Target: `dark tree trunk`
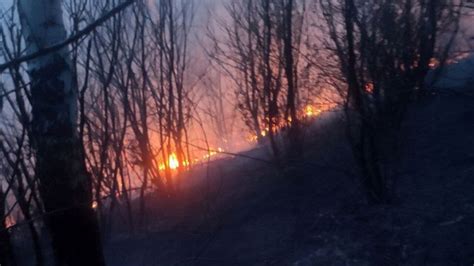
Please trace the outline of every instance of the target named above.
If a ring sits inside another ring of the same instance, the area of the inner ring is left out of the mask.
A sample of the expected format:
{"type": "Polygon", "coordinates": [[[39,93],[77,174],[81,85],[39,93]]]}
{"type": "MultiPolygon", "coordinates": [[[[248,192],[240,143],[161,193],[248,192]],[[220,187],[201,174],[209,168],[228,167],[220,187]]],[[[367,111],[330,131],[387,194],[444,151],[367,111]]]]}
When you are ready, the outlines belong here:
{"type": "Polygon", "coordinates": [[[63,58],[58,56],[54,62],[31,73],[32,87],[32,96],[33,132],[31,137],[36,151],[36,176],[40,181],[40,193],[44,203],[46,213],[46,222],[49,227],[57,260],[60,265],[104,265],[96,213],[92,208],[92,190],[90,177],[85,167],[82,151],[76,130],[75,123],[71,123],[72,109],[70,95],[65,94],[65,84],[60,78],[63,72],[71,71],[63,58]]]}
{"type": "MultiPolygon", "coordinates": [[[[58,265],[104,265],[98,222],[95,212],[92,207],[92,188],[90,176],[85,167],[83,151],[77,130],[77,88],[73,76],[68,50],[64,49],[43,56],[29,62],[28,68],[31,82],[32,108],[31,134],[30,139],[36,155],[35,175],[39,182],[39,190],[46,211],[45,220],[50,232],[54,251],[58,265]]],[[[18,8],[26,45],[30,54],[64,40],[67,36],[62,17],[61,7],[62,1],[58,0],[20,0],[18,8]]]]}
{"type": "Polygon", "coordinates": [[[0,225],[0,265],[5,266],[12,266],[17,265],[14,258],[13,249],[11,243],[10,235],[6,225],[6,215],[5,204],[6,196],[1,187],[0,188],[0,218],[1,216],[0,225]]]}

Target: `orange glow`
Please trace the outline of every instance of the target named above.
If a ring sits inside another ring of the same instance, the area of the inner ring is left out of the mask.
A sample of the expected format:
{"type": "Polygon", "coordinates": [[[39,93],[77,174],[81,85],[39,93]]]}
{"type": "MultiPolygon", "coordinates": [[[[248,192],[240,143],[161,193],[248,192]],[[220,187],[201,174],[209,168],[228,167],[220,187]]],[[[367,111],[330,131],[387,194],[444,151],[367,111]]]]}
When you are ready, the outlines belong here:
{"type": "Polygon", "coordinates": [[[218,147],[217,150],[211,150],[207,153],[209,154],[204,155],[203,160],[204,158],[204,160],[216,155],[219,153],[225,151],[222,148],[218,147]]]}
{"type": "Polygon", "coordinates": [[[308,116],[312,116],[314,115],[313,108],[311,105],[307,105],[309,106],[306,106],[305,111],[305,115],[308,116]]]}
{"type": "MultiPolygon", "coordinates": [[[[177,157],[176,153],[171,153],[168,158],[168,168],[172,170],[176,170],[177,169],[181,166],[190,166],[191,164],[195,164],[200,162],[204,162],[217,155],[220,153],[224,152],[224,149],[220,147],[216,148],[218,149],[211,149],[205,154],[200,158],[198,157],[191,160],[191,162],[187,160],[180,162],[177,157]]],[[[160,163],[158,167],[160,171],[165,171],[166,167],[165,163],[160,163]]]]}
{"type": "Polygon", "coordinates": [[[5,224],[6,228],[8,228],[13,226],[17,223],[16,222],[12,215],[7,215],[9,216],[6,216],[5,220],[5,224]]]}
{"type": "MultiPolygon", "coordinates": [[[[308,104],[298,112],[298,117],[302,119],[309,118],[315,118],[319,116],[323,113],[331,110],[337,107],[337,103],[331,103],[327,102],[329,103],[308,104]]],[[[276,121],[273,125],[273,133],[277,135],[279,131],[287,126],[291,123],[291,116],[285,121],[276,121]]],[[[251,143],[258,141],[258,136],[254,134],[246,136],[246,140],[251,143]]],[[[261,137],[265,137],[269,135],[269,129],[270,128],[266,127],[262,129],[259,133],[261,137]]],[[[374,84],[370,83],[365,87],[373,90],[373,85],[374,84]]]]}
{"type": "MultiPolygon", "coordinates": [[[[168,158],[168,166],[171,170],[175,170],[176,169],[180,166],[180,162],[179,162],[175,153],[171,153],[168,158]]],[[[162,162],[159,166],[159,170],[165,170],[166,168],[165,164],[163,163],[162,162]]],[[[184,165],[188,165],[188,163],[186,161],[182,164],[184,165]]]]}
{"type": "Polygon", "coordinates": [[[173,170],[178,168],[179,166],[180,165],[178,160],[176,154],[173,153],[169,155],[168,163],[171,170],[172,168],[173,170]]]}
{"type": "Polygon", "coordinates": [[[311,105],[307,105],[305,108],[304,115],[307,117],[311,117],[318,116],[324,111],[320,108],[316,108],[311,105]]]}
{"type": "Polygon", "coordinates": [[[248,136],[247,137],[247,141],[252,142],[256,142],[258,139],[257,135],[250,135],[248,136]]]}
{"type": "Polygon", "coordinates": [[[374,89],[374,84],[371,82],[367,83],[366,83],[365,87],[365,91],[368,93],[373,93],[374,89]]]}
{"type": "Polygon", "coordinates": [[[429,67],[429,68],[433,69],[439,66],[439,61],[435,58],[431,58],[428,65],[429,67]]]}

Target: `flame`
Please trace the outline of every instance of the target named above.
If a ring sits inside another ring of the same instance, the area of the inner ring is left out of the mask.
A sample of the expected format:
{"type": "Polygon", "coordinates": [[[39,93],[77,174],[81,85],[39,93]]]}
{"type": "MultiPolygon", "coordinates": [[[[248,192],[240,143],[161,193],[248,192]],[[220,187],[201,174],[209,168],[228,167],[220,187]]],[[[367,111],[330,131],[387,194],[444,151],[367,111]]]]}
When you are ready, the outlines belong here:
{"type": "Polygon", "coordinates": [[[258,140],[258,136],[256,135],[251,135],[247,136],[247,141],[252,142],[256,142],[258,140]]]}
{"type": "Polygon", "coordinates": [[[5,218],[5,227],[8,228],[14,226],[16,223],[16,221],[14,217],[10,214],[9,216],[8,214],[5,218]]]}
{"type": "Polygon", "coordinates": [[[428,65],[430,69],[434,69],[438,67],[440,62],[439,61],[439,60],[435,58],[431,58],[428,64],[428,65]]]}
{"type": "Polygon", "coordinates": [[[205,160],[209,158],[218,154],[218,153],[223,151],[223,149],[219,147],[217,150],[210,150],[207,154],[203,156],[203,160],[205,160]]]}
{"type": "MultiPolygon", "coordinates": [[[[180,163],[175,153],[171,153],[168,158],[168,167],[172,170],[173,170],[177,169],[180,165],[180,163]]],[[[166,168],[166,167],[164,163],[160,163],[159,168],[159,170],[165,170],[166,168]]],[[[184,160],[183,165],[188,165],[188,162],[184,160]]]]}
{"type": "MultiPolygon", "coordinates": [[[[298,116],[302,119],[311,119],[315,118],[319,116],[323,113],[331,110],[337,107],[336,103],[327,102],[327,103],[312,104],[308,104],[302,109],[298,112],[298,116]]],[[[260,136],[264,137],[268,136],[270,132],[268,126],[260,130],[259,136],[255,134],[247,135],[246,140],[251,143],[256,142],[260,136]]],[[[291,121],[291,116],[285,121],[281,121],[277,125],[275,122],[273,125],[273,133],[278,135],[278,132],[286,127],[291,121]]],[[[369,83],[364,87],[369,92],[373,92],[373,83],[369,83]]]]}
{"type": "Polygon", "coordinates": [[[179,162],[175,153],[171,153],[173,154],[170,154],[168,160],[169,168],[173,170],[178,168],[180,164],[179,163],[179,162]]]}
{"type": "Polygon", "coordinates": [[[316,109],[311,105],[307,105],[305,108],[304,115],[307,117],[312,117],[320,115],[323,111],[321,108],[316,108],[316,109]]]}
{"type": "Polygon", "coordinates": [[[373,94],[374,88],[374,84],[371,82],[369,82],[365,84],[365,90],[366,92],[371,94],[372,92],[373,94]]]}
{"type": "Polygon", "coordinates": [[[313,107],[311,105],[307,105],[305,109],[305,115],[309,117],[314,115],[313,107]]]}

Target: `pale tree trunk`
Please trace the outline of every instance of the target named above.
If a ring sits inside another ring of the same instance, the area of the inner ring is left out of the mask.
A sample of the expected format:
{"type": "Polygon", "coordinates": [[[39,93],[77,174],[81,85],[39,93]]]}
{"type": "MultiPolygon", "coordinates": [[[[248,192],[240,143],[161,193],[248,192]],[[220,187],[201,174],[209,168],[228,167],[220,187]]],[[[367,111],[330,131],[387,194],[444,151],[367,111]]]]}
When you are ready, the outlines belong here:
{"type": "MultiPolygon", "coordinates": [[[[40,192],[46,212],[46,222],[51,235],[55,254],[58,265],[104,265],[103,257],[96,214],[91,206],[92,200],[91,180],[84,163],[84,157],[77,131],[77,121],[76,86],[67,49],[63,49],[37,58],[29,62],[28,69],[31,82],[32,106],[32,132],[30,138],[35,151],[36,159],[35,175],[40,181],[40,192]]],[[[36,52],[44,48],[65,40],[67,35],[62,18],[62,0],[19,0],[19,14],[26,46],[29,53],[36,52]]]]}

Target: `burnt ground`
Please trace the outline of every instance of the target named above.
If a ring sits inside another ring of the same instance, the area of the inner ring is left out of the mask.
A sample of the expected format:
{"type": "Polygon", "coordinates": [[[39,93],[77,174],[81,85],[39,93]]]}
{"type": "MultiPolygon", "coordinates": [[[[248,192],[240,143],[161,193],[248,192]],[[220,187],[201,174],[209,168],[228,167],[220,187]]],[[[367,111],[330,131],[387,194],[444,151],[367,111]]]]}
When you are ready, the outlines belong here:
{"type": "MultiPolygon", "coordinates": [[[[185,183],[178,198],[168,199],[151,198],[148,231],[132,235],[115,236],[105,245],[108,265],[444,265],[473,265],[474,258],[474,98],[459,94],[442,92],[412,106],[403,126],[401,152],[403,158],[393,169],[397,179],[397,196],[391,205],[371,206],[366,203],[358,185],[355,169],[341,129],[342,125],[336,114],[329,115],[315,124],[306,136],[306,153],[298,168],[276,170],[271,165],[244,158],[223,159],[197,169],[182,178],[185,183]]],[[[261,158],[267,153],[263,147],[245,154],[261,158]]]]}

